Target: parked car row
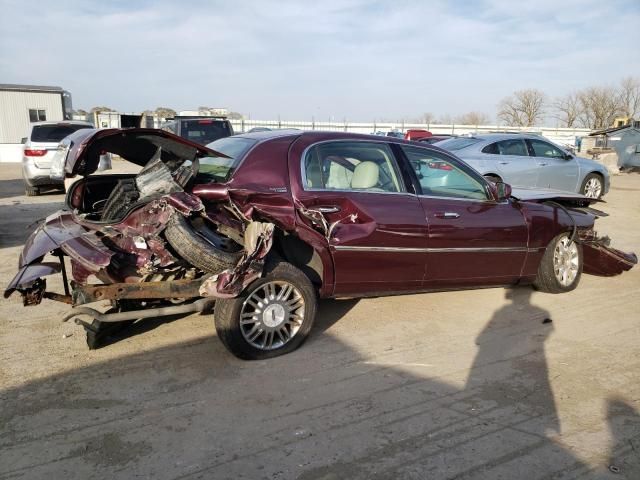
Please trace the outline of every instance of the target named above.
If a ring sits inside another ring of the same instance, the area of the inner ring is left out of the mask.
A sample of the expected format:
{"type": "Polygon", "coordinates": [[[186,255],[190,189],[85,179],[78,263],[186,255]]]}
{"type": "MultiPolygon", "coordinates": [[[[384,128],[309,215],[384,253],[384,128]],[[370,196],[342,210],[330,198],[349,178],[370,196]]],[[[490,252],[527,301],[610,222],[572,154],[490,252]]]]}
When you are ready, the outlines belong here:
{"type": "MultiPolygon", "coordinates": [[[[19,291],[25,306],[36,305],[47,299],[65,302],[74,306],[64,320],[73,319],[86,329],[88,346],[95,348],[112,328],[144,318],[206,311],[215,299],[214,322],[218,337],[233,354],[243,359],[263,359],[290,352],[300,346],[311,331],[319,298],[356,297],[531,283],[539,291],[558,293],[572,291],[584,273],[611,277],[630,269],[638,262],[635,254],[618,251],[592,230],[599,212],[589,207],[597,198],[564,191],[514,189],[503,181],[511,176],[500,171],[485,172],[503,176],[489,180],[453,153],[469,148],[508,164],[546,154],[553,145],[534,142],[538,138],[470,137],[447,140],[460,148],[450,150],[389,136],[358,135],[341,132],[266,131],[221,138],[205,146],[160,129],[85,129],[63,138],[54,169],[68,177],[83,176],[68,189],[65,209],[49,216],[28,238],[19,260],[19,270],[6,288],[5,298],[19,291]],[[102,151],[112,153],[144,168],[136,175],[95,175],[102,151]],[[62,274],[65,293],[47,291],[46,276],[62,274]],[[87,305],[110,300],[112,308],[105,313],[87,305]],[[70,257],[72,282],[68,282],[64,257],[70,257]]],[[[572,174],[576,185],[590,176],[576,158],[556,159],[579,165],[572,174]]]]}
{"type": "Polygon", "coordinates": [[[493,182],[503,181],[515,186],[543,188],[579,193],[591,198],[599,199],[608,192],[610,180],[607,168],[602,164],[589,159],[578,157],[540,136],[528,134],[484,134],[447,139],[436,144],[440,147],[454,153],[477,171],[493,182]]]}

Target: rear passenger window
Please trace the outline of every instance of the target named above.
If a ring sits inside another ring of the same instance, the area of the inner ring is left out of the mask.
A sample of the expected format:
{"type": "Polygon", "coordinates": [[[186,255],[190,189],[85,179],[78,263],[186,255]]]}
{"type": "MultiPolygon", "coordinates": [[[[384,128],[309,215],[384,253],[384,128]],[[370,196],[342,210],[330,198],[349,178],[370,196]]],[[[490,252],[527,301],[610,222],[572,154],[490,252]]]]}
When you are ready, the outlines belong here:
{"type": "Polygon", "coordinates": [[[504,140],[497,143],[498,150],[500,155],[521,156],[528,156],[528,152],[527,147],[523,139],[511,139],[509,140],[504,140]]]}
{"type": "Polygon", "coordinates": [[[312,147],[307,152],[303,161],[304,187],[308,189],[364,191],[375,192],[387,192],[391,193],[405,191],[400,179],[400,175],[392,152],[387,144],[371,142],[340,142],[323,143],[312,147]]]}
{"type": "Polygon", "coordinates": [[[493,143],[486,146],[482,149],[482,153],[489,154],[497,154],[501,153],[499,152],[497,143],[493,143]]]}
{"type": "Polygon", "coordinates": [[[421,187],[423,195],[432,196],[484,200],[488,199],[484,186],[478,179],[474,178],[456,165],[446,156],[431,150],[413,147],[408,147],[403,145],[402,148],[407,156],[412,167],[415,172],[421,187]]]}

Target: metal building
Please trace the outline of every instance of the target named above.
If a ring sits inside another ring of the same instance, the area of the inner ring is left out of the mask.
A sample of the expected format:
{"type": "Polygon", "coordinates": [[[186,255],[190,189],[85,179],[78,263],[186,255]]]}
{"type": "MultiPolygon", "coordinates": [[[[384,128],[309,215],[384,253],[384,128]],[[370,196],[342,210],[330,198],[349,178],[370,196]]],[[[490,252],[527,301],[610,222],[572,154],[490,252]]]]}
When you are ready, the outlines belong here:
{"type": "Polygon", "coordinates": [[[625,168],[635,168],[640,167],[640,128],[629,125],[619,127],[615,127],[594,132],[589,135],[596,139],[596,146],[605,151],[614,149],[618,157],[618,166],[625,168]]]}
{"type": "Polygon", "coordinates": [[[55,121],[68,120],[72,118],[71,94],[60,87],[52,86],[20,85],[12,84],[0,84],[0,144],[19,144],[22,138],[27,135],[30,123],[36,121],[55,121]]]}

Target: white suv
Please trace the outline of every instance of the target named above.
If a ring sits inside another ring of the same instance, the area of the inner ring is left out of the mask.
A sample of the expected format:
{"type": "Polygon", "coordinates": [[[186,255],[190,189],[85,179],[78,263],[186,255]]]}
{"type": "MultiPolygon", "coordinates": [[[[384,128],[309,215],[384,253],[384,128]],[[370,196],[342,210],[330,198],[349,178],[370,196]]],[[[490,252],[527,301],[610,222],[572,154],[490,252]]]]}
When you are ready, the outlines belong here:
{"type": "Polygon", "coordinates": [[[24,145],[22,163],[22,171],[25,184],[25,192],[27,196],[35,196],[39,194],[42,187],[64,188],[63,180],[51,179],[50,174],[51,161],[55,154],[59,143],[63,138],[80,129],[89,128],[94,128],[91,123],[79,121],[45,121],[32,123],[30,129],[28,137],[23,139],[24,145]]]}

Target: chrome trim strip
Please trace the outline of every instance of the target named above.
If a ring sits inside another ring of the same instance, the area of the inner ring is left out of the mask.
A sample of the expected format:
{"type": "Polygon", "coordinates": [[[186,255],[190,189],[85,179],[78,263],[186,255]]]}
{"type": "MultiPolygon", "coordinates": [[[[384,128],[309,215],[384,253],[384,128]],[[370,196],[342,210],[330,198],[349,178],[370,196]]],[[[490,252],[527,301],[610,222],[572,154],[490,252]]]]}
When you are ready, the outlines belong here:
{"type": "Polygon", "coordinates": [[[386,252],[421,253],[425,253],[429,251],[429,249],[425,248],[399,247],[377,247],[355,246],[351,246],[337,245],[333,247],[338,251],[350,251],[373,252],[386,252]]]}
{"type": "Polygon", "coordinates": [[[457,252],[464,253],[481,253],[520,252],[536,252],[540,249],[535,248],[531,249],[526,247],[470,247],[448,248],[425,248],[403,247],[376,247],[339,245],[335,245],[334,248],[338,251],[382,252],[425,253],[453,253],[457,252]]]}

